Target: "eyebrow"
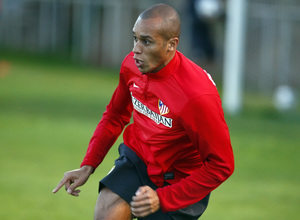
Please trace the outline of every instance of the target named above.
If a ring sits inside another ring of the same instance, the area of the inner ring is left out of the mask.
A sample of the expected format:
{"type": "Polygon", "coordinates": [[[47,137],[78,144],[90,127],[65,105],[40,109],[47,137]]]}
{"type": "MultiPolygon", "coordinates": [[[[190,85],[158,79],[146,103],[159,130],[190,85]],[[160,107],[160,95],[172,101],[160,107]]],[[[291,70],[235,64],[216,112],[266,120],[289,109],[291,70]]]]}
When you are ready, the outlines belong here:
{"type": "MultiPolygon", "coordinates": [[[[140,35],[140,38],[145,39],[149,39],[154,40],[152,39],[154,38],[149,35],[140,35]]],[[[133,33],[135,35],[136,35],[134,31],[133,33]]]]}

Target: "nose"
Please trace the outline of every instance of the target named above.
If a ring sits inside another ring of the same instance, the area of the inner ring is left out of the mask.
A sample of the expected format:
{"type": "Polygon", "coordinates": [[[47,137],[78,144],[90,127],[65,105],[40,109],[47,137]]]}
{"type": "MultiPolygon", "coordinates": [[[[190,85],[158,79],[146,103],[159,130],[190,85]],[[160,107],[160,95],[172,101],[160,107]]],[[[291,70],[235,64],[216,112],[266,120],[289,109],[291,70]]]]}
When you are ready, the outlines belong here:
{"type": "Polygon", "coordinates": [[[138,41],[134,41],[134,45],[132,51],[132,52],[136,54],[140,54],[142,51],[140,45],[138,41]]]}

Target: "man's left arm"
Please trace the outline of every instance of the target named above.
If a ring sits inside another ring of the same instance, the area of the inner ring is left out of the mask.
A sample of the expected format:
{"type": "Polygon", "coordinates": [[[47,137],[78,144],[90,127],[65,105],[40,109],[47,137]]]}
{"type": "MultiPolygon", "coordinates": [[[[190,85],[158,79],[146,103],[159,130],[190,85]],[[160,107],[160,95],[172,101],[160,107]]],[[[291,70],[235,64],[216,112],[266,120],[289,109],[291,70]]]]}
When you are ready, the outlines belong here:
{"type": "Polygon", "coordinates": [[[195,146],[198,146],[198,150],[204,164],[198,169],[194,171],[191,175],[177,183],[172,185],[157,189],[157,193],[159,197],[161,209],[166,212],[173,211],[186,207],[199,201],[223,182],[233,173],[234,167],[234,161],[228,128],[225,121],[220,99],[218,95],[202,95],[202,96],[195,98],[188,103],[181,113],[181,122],[195,146]]]}

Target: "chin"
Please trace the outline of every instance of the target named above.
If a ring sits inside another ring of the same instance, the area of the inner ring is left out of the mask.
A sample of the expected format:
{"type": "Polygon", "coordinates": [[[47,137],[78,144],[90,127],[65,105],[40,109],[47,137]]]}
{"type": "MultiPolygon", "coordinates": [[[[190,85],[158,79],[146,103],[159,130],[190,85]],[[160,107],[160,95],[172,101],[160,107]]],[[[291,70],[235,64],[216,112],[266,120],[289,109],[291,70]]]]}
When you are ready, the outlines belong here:
{"type": "Polygon", "coordinates": [[[139,71],[143,74],[147,73],[148,72],[143,69],[139,68],[139,71]]]}
{"type": "Polygon", "coordinates": [[[144,74],[149,73],[150,72],[148,68],[139,68],[140,72],[144,74]]]}

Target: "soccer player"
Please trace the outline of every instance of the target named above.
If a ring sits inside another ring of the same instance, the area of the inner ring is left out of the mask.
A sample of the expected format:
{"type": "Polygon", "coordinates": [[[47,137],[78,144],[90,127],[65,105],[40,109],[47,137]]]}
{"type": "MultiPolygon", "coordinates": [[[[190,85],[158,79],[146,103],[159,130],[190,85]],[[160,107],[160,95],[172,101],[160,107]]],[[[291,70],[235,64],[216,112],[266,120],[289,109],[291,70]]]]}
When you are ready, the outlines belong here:
{"type": "Polygon", "coordinates": [[[193,220],[198,219],[206,209],[210,193],[232,174],[234,167],[234,161],[228,128],[225,122],[220,98],[215,85],[211,77],[208,73],[188,59],[177,50],[180,32],[180,19],[178,14],[171,6],[164,4],[157,4],[141,13],[134,24],[133,31],[134,46],[132,52],[128,54],[122,63],[120,71],[119,83],[91,139],[85,156],[80,169],[73,170],[66,173],[61,181],[53,191],[55,194],[64,184],[68,194],[76,196],[81,192],[77,188],[84,184],[100,163],[132,117],[134,122],[125,128],[123,136],[124,143],[119,146],[120,157],[115,161],[115,165],[109,174],[100,181],[99,186],[100,191],[95,210],[95,219],[125,220],[134,218],[152,220],[178,219],[193,220]]]}

